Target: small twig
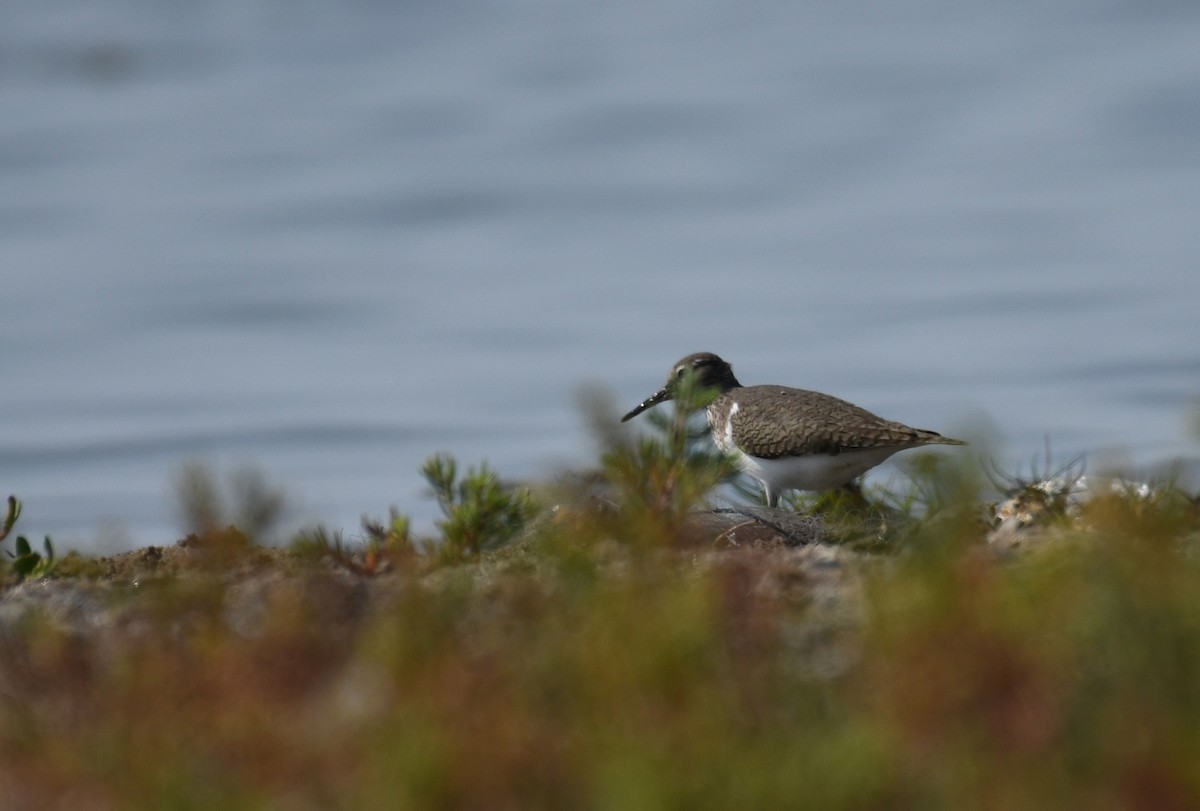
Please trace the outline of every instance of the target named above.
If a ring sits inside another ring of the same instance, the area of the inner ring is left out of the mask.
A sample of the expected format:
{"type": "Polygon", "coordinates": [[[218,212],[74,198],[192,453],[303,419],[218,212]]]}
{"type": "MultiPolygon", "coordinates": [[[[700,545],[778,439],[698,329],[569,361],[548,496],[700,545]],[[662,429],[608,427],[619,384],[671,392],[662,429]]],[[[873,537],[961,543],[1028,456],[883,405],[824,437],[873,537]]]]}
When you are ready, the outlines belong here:
{"type": "Polygon", "coordinates": [[[813,542],[813,538],[802,538],[778,524],[757,515],[749,514],[738,508],[717,508],[712,511],[717,514],[731,514],[740,515],[760,524],[770,528],[789,541],[797,545],[806,545],[813,542]]]}
{"type": "Polygon", "coordinates": [[[715,547],[724,539],[728,536],[728,544],[734,547],[741,546],[732,536],[738,529],[749,526],[755,523],[755,519],[751,519],[732,526],[723,531],[713,540],[712,545],[715,547]]]}

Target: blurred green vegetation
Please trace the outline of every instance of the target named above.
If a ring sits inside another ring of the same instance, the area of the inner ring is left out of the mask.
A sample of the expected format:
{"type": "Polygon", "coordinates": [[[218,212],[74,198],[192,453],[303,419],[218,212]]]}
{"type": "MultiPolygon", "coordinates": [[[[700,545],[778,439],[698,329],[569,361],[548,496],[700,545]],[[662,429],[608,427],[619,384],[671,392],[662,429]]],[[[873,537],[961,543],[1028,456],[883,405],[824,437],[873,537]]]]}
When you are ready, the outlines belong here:
{"type": "Polygon", "coordinates": [[[1200,515],[1195,497],[1168,487],[1149,497],[1119,488],[1085,503],[1072,521],[1053,524],[1054,541],[1011,561],[990,554],[977,483],[944,465],[918,465],[913,493],[894,497],[904,522],[868,513],[863,531],[885,540],[868,553],[816,559],[810,549],[718,547],[688,519],[729,468],[695,449],[684,413],[647,438],[613,437],[590,484],[540,497],[502,485],[485,465],[460,475],[450,457],[433,458],[424,471],[444,510],[440,539],[414,539],[406,518],[394,511],[354,543],[320,530],[305,533],[262,568],[264,550],[216,509],[205,512],[183,553],[207,560],[199,572],[157,569],[113,583],[84,568],[74,579],[119,619],[71,623],[49,608],[10,609],[24,588],[10,578],[0,623],[0,807],[119,809],[667,808],[974,809],[1187,809],[1200,807],[1200,515]],[[224,571],[253,572],[219,577],[204,549],[220,549],[224,571]]]}
{"type": "MultiPolygon", "coordinates": [[[[14,542],[14,551],[8,553],[8,568],[16,578],[35,577],[43,577],[53,573],[58,563],[51,538],[47,536],[43,539],[42,552],[36,551],[24,535],[18,535],[14,542]]],[[[8,496],[6,516],[0,524],[0,542],[7,538],[20,516],[22,508],[22,502],[14,496],[8,496]]]]}

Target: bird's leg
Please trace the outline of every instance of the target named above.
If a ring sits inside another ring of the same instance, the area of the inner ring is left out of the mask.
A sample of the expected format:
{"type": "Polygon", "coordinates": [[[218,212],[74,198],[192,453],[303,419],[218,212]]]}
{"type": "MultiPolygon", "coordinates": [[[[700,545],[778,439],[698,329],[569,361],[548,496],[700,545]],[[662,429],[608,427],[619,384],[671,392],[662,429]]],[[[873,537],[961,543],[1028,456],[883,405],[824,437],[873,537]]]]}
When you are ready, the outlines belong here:
{"type": "Polygon", "coordinates": [[[778,508],[778,504],[780,495],[779,491],[773,489],[768,485],[764,483],[764,495],[768,507],[774,509],[778,508]]]}

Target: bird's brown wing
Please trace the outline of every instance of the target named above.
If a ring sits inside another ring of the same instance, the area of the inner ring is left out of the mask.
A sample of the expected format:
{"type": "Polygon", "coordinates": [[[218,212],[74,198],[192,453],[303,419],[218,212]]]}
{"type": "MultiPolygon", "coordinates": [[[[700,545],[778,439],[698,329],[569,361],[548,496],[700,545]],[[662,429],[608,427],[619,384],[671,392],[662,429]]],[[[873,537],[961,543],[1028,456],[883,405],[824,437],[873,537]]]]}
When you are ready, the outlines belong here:
{"type": "Polygon", "coordinates": [[[907,447],[942,441],[936,433],[913,428],[881,418],[865,409],[830,395],[808,390],[771,386],[752,386],[733,390],[728,395],[739,405],[732,417],[732,433],[735,444],[746,453],[763,459],[805,454],[835,454],[849,450],[889,447],[907,447]]]}

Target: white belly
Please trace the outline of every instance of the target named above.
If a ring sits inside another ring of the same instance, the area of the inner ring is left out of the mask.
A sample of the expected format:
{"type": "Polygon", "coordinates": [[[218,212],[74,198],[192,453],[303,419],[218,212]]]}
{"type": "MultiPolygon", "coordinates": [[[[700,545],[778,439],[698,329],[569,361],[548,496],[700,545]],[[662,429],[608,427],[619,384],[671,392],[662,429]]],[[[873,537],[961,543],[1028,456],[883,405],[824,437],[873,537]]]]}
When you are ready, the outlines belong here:
{"type": "Polygon", "coordinates": [[[714,423],[714,414],[711,408],[708,414],[714,440],[719,449],[733,458],[743,472],[762,483],[765,489],[768,504],[773,506],[783,490],[825,491],[835,489],[847,484],[903,448],[889,447],[844,451],[835,455],[817,454],[770,459],[748,456],[736,446],[733,436],[733,417],[739,410],[739,405],[735,400],[731,405],[724,422],[714,423]]]}
{"type": "Polygon", "coordinates": [[[824,491],[838,488],[850,482],[895,453],[900,448],[881,448],[876,449],[844,451],[836,455],[823,454],[769,459],[752,457],[736,450],[733,455],[737,464],[748,475],[763,483],[769,491],[777,493],[782,490],[795,489],[809,491],[824,491]]]}

